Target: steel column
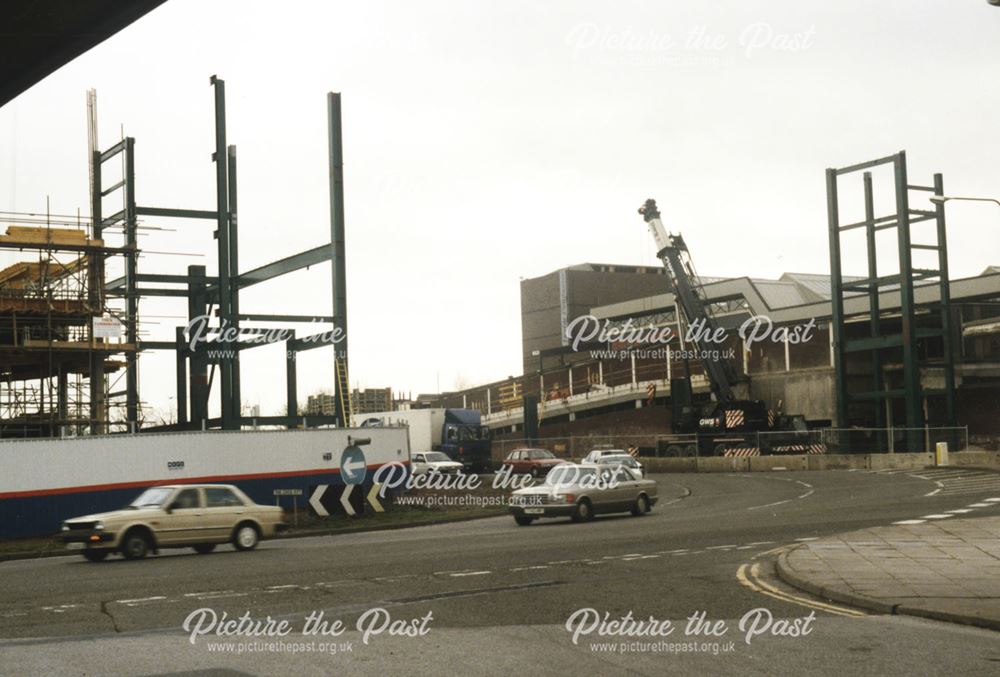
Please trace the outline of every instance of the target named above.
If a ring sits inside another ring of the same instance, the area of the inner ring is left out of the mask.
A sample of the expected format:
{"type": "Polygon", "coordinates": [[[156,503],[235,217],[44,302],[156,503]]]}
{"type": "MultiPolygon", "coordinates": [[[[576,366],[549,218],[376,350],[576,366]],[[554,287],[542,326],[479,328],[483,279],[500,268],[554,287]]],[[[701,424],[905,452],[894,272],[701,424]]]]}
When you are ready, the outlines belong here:
{"type": "MultiPolygon", "coordinates": [[[[905,151],[900,151],[894,162],[894,173],[896,190],[897,234],[899,253],[901,316],[901,325],[903,356],[903,369],[905,416],[907,428],[920,428],[923,424],[923,414],[921,398],[921,387],[916,340],[916,324],[914,302],[912,257],[911,248],[907,173],[905,151]]],[[[920,447],[920,432],[911,430],[908,435],[907,451],[917,451],[920,447]]]]}
{"type": "Polygon", "coordinates": [[[843,303],[843,291],[838,198],[837,169],[826,169],[826,178],[828,205],[829,243],[831,266],[831,304],[832,310],[831,329],[833,345],[834,366],[836,389],[836,428],[845,428],[847,424],[847,414],[849,397],[847,384],[844,345],[845,322],[843,303]]]}
{"type": "MultiPolygon", "coordinates": [[[[229,326],[231,317],[229,231],[228,180],[225,108],[225,84],[223,80],[212,75],[210,81],[214,88],[215,118],[215,133],[216,147],[212,158],[216,165],[217,211],[217,226],[216,235],[218,243],[219,314],[220,326],[224,329],[229,326]]],[[[219,362],[222,429],[232,429],[237,427],[232,404],[232,362],[228,352],[231,348],[227,341],[219,340],[221,355],[219,362]]]]}
{"type": "MultiPolygon", "coordinates": [[[[348,358],[346,285],[343,164],[341,98],[339,93],[329,92],[328,97],[329,184],[331,229],[333,301],[334,328],[339,330],[340,342],[334,346],[335,358],[334,372],[339,392],[341,382],[336,370],[336,360],[342,361],[344,372],[342,381],[349,384],[348,358]]],[[[338,392],[336,395],[346,402],[350,394],[338,392]]],[[[349,425],[349,412],[346,419],[339,422],[340,427],[349,425]]]]}
{"type": "MultiPolygon", "coordinates": [[[[125,140],[125,246],[130,250],[126,255],[126,342],[136,347],[138,343],[138,335],[137,328],[139,295],[137,289],[137,221],[135,197],[135,185],[134,138],[128,136],[125,140]]],[[[127,429],[139,429],[138,356],[137,350],[131,350],[126,353],[126,413],[127,429]]]]}
{"type": "MultiPolygon", "coordinates": [[[[229,256],[230,293],[229,320],[230,324],[238,333],[240,325],[239,306],[239,288],[237,281],[239,268],[238,263],[237,185],[237,167],[236,146],[231,144],[228,148],[228,196],[229,218],[229,234],[228,238],[229,256]]],[[[240,378],[240,350],[235,348],[231,370],[231,396],[234,418],[238,419],[242,414],[242,408],[240,378]]],[[[238,421],[234,427],[240,428],[238,421]]]]}
{"type": "MultiPolygon", "coordinates": [[[[868,260],[868,277],[872,280],[878,280],[876,236],[872,176],[869,171],[865,171],[863,175],[866,233],[868,260]]],[[[872,338],[879,339],[880,332],[879,290],[876,284],[868,287],[870,320],[870,333],[872,338]]],[[[881,356],[878,350],[872,350],[871,355],[872,362],[873,392],[879,393],[883,391],[883,380],[881,356]]],[[[885,417],[884,407],[875,406],[876,427],[880,428],[884,427],[885,417]]]]}
{"type": "Polygon", "coordinates": [[[176,392],[177,424],[184,424],[188,422],[187,401],[187,356],[188,352],[185,340],[184,331],[184,327],[176,327],[175,333],[176,347],[176,392]]]}
{"type": "MultiPolygon", "coordinates": [[[[952,427],[957,426],[955,396],[954,352],[952,330],[952,315],[950,295],[950,277],[948,259],[946,224],[944,203],[936,203],[936,223],[939,267],[940,275],[940,295],[943,351],[944,357],[946,426],[952,427]]],[[[943,178],[939,172],[933,175],[934,195],[944,195],[943,178]]]]}
{"type": "MultiPolygon", "coordinates": [[[[293,330],[289,339],[285,342],[286,358],[286,415],[290,417],[296,417],[298,412],[297,397],[297,354],[294,348],[295,334],[293,330]]],[[[295,427],[295,425],[288,425],[289,429],[295,427]]]]}

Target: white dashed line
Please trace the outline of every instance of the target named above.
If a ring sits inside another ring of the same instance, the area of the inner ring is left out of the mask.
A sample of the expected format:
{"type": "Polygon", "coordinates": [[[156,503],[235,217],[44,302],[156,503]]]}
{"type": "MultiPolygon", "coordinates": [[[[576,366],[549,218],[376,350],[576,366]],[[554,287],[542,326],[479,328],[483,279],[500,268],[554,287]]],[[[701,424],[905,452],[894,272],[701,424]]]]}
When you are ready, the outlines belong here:
{"type": "Polygon", "coordinates": [[[804,537],[800,538],[797,538],[793,540],[800,542],[804,542],[816,540],[819,538],[817,537],[804,537]]]}
{"type": "Polygon", "coordinates": [[[116,600],[116,603],[123,604],[130,606],[152,602],[165,600],[166,596],[151,596],[153,597],[120,600],[116,600]]]}
{"type": "Polygon", "coordinates": [[[451,573],[450,576],[455,577],[477,576],[482,575],[487,575],[493,573],[488,570],[483,570],[481,571],[463,572],[459,572],[451,573]]]}
{"type": "Polygon", "coordinates": [[[911,519],[909,520],[904,520],[893,522],[894,525],[913,525],[922,524],[927,521],[923,519],[911,519]]]}
{"type": "Polygon", "coordinates": [[[923,516],[923,519],[927,520],[932,519],[936,520],[939,519],[944,519],[949,518],[955,516],[951,514],[932,514],[923,516]]]}
{"type": "Polygon", "coordinates": [[[987,503],[975,503],[973,504],[969,504],[968,508],[969,507],[972,508],[976,508],[991,507],[991,504],[987,503]]]}

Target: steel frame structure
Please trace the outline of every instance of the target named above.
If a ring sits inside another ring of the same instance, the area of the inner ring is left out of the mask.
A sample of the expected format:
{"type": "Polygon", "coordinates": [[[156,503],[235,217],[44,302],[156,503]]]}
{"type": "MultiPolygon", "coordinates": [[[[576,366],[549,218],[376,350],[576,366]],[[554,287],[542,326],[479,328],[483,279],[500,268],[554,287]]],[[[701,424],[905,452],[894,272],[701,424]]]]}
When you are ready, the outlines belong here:
{"type": "MultiPolygon", "coordinates": [[[[172,350],[176,352],[177,423],[155,429],[238,429],[244,425],[339,425],[350,425],[349,391],[345,388],[348,363],[346,305],[341,108],[339,93],[328,93],[329,165],[331,242],[240,274],[238,252],[237,147],[226,143],[225,81],[213,75],[215,147],[212,157],[216,176],[216,206],[215,210],[183,209],[136,205],[134,138],[128,137],[106,151],[93,153],[94,179],[92,201],[95,229],[120,224],[126,229],[126,275],[103,285],[106,296],[124,296],[127,342],[138,343],[140,350],[172,350]],[[286,342],[288,371],[286,416],[244,417],[241,411],[241,382],[239,352],[262,344],[231,340],[231,335],[265,330],[241,327],[242,321],[285,322],[292,323],[322,321],[332,323],[333,331],[296,339],[294,330],[285,330],[293,337],[286,342]],[[216,223],[218,275],[208,277],[205,266],[188,266],[186,275],[141,274],[137,268],[136,230],[139,216],[208,220],[216,223]],[[241,289],[326,261],[332,262],[333,315],[297,315],[241,313],[239,298],[241,289]],[[191,350],[185,328],[177,327],[171,341],[137,341],[139,299],[153,296],[186,298],[189,324],[197,318],[210,316],[214,307],[219,323],[208,330],[218,335],[219,356],[210,360],[204,343],[191,350]],[[295,357],[298,352],[334,344],[334,372],[339,405],[335,416],[297,416],[295,357]],[[100,165],[120,153],[125,153],[125,172],[122,181],[106,189],[101,187],[100,165]],[[102,218],[101,198],[118,189],[125,190],[125,209],[107,218],[102,218]],[[215,370],[210,365],[218,365],[221,417],[209,418],[209,399],[215,370]],[[171,287],[147,287],[143,283],[175,285],[171,287]]],[[[125,390],[127,417],[133,430],[139,429],[139,394],[137,360],[134,352],[128,355],[125,390]]]]}
{"type": "Polygon", "coordinates": [[[944,395],[946,426],[955,426],[955,378],[945,214],[942,203],[932,210],[913,209],[910,205],[910,190],[944,195],[942,174],[934,174],[932,187],[909,184],[905,150],[894,155],[837,169],[826,169],[826,178],[831,270],[832,336],[836,391],[836,426],[845,429],[850,423],[851,405],[873,405],[876,427],[884,427],[886,410],[895,401],[903,400],[905,427],[916,431],[907,439],[907,451],[923,449],[924,402],[926,397],[944,395]],[[845,284],[841,256],[841,237],[845,231],[865,229],[867,256],[867,278],[845,284]],[[865,218],[859,222],[841,225],[838,178],[861,171],[865,218]],[[895,213],[876,217],[871,169],[891,164],[894,178],[895,213]],[[844,301],[846,292],[867,293],[869,304],[869,321],[861,337],[847,337],[844,301]],[[895,229],[899,274],[879,276],[876,237],[878,232],[895,229]],[[847,369],[848,355],[868,352],[872,361],[871,389],[858,391],[850,387],[847,369]],[[940,302],[921,318],[923,326],[918,327],[914,294],[914,282],[936,281],[940,290],[940,302]],[[885,333],[879,294],[898,291],[900,299],[899,333],[885,333]],[[927,390],[922,386],[921,367],[932,366],[944,369],[944,393],[927,390]],[[915,244],[911,239],[911,224],[935,221],[936,242],[915,244]],[[890,388],[883,377],[887,359],[897,359],[902,354],[902,387],[890,388]],[[941,339],[943,358],[936,362],[920,361],[920,346],[929,339],[941,339]],[[914,268],[913,253],[916,249],[937,253],[937,268],[914,268]]]}

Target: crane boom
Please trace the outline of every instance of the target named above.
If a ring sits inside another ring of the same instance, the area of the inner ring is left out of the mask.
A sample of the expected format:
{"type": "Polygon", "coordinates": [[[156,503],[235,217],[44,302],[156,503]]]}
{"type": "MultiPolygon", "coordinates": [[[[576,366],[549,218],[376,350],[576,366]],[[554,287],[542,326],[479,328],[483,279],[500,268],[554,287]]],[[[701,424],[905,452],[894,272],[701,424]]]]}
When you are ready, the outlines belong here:
{"type": "MultiPolygon", "coordinates": [[[[689,252],[680,234],[669,234],[663,224],[655,200],[650,199],[638,210],[647,224],[657,246],[657,255],[667,270],[675,297],[675,304],[683,313],[689,327],[698,327],[700,335],[715,335],[719,325],[708,310],[708,306],[699,295],[700,284],[694,271],[689,252]]],[[[699,357],[710,383],[710,387],[718,402],[730,402],[736,399],[733,387],[739,378],[726,358],[714,359],[708,351],[699,348],[699,357]]]]}

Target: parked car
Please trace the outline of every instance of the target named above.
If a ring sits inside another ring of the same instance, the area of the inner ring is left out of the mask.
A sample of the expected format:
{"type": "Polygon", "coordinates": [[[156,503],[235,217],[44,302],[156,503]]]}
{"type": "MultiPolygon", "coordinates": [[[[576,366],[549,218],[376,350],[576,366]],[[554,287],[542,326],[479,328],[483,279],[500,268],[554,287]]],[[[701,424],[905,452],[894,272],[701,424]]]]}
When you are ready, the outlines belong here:
{"type": "Polygon", "coordinates": [[[626,468],[614,465],[580,464],[565,464],[552,470],[547,476],[543,485],[516,490],[512,494],[509,509],[518,525],[527,526],[539,518],[570,516],[576,522],[590,521],[597,514],[629,511],[637,517],[650,511],[657,500],[657,486],[654,481],[639,477],[626,468]]]}
{"type": "Polygon", "coordinates": [[[62,525],[62,538],[68,549],[79,550],[88,561],[99,562],[116,552],[128,559],[140,559],[163,548],[193,547],[199,554],[208,554],[219,544],[230,543],[239,551],[253,550],[261,539],[271,537],[287,528],[281,507],[256,504],[235,486],[219,484],[154,486],[145,490],[131,504],[120,510],[66,519],[62,525]]]}
{"type": "Polygon", "coordinates": [[[426,473],[457,474],[461,472],[463,468],[463,464],[451,460],[444,452],[418,452],[411,455],[411,467],[413,475],[420,475],[426,473]]]}
{"type": "Polygon", "coordinates": [[[529,474],[534,477],[545,476],[552,468],[568,462],[558,458],[548,450],[532,448],[512,450],[502,462],[502,467],[509,467],[512,474],[529,474]]]}
{"type": "Polygon", "coordinates": [[[627,451],[622,449],[595,449],[588,453],[581,462],[584,463],[596,463],[601,458],[605,456],[629,455],[627,451]]]}
{"type": "Polygon", "coordinates": [[[616,454],[612,455],[603,455],[596,461],[600,465],[607,465],[622,466],[634,471],[641,477],[645,477],[645,468],[637,459],[627,454],[616,454]]]}

